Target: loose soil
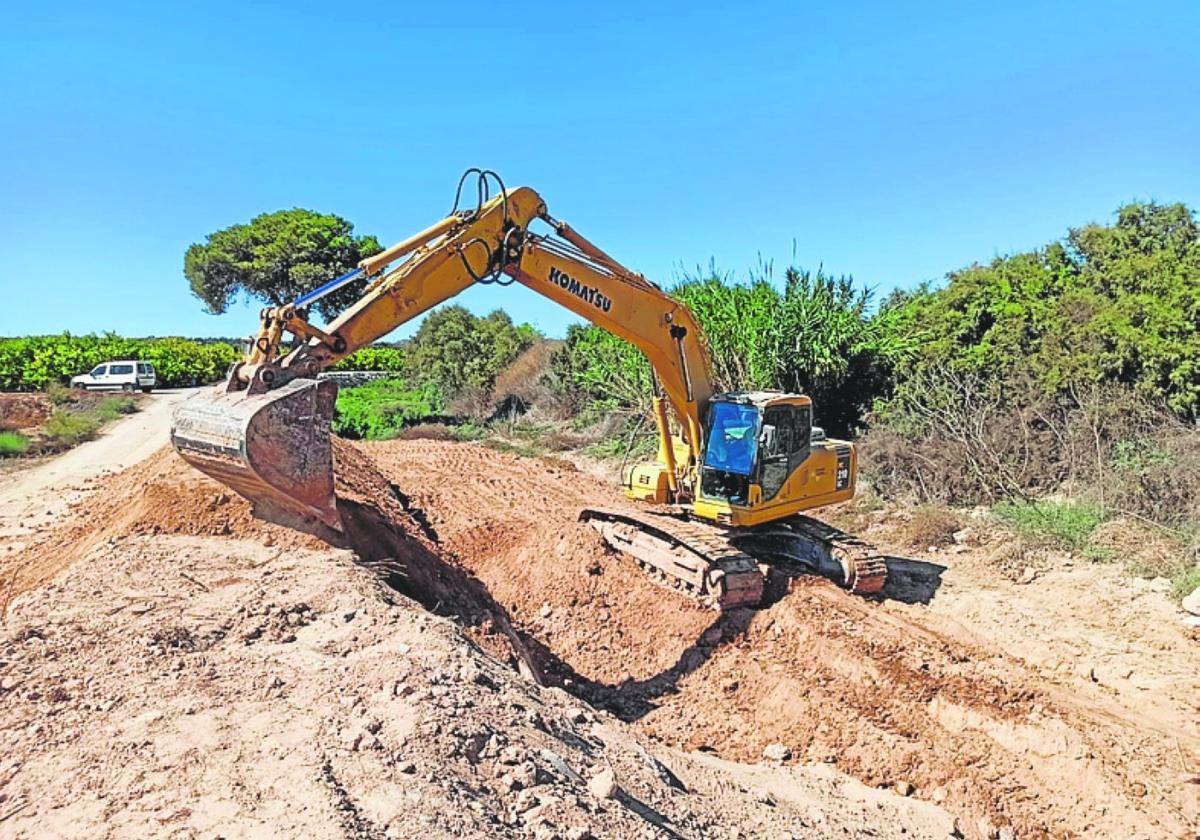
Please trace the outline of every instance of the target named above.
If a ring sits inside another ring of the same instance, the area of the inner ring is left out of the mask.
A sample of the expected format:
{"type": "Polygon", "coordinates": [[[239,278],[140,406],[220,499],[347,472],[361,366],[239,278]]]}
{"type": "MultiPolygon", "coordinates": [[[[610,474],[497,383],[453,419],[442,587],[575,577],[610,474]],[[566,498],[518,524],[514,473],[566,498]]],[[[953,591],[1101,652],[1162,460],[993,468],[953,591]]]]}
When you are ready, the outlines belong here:
{"type": "MultiPolygon", "coordinates": [[[[732,836],[743,819],[745,836],[828,836],[835,832],[947,836],[952,826],[935,822],[944,807],[964,837],[1192,838],[1196,830],[1200,646],[1188,636],[1159,586],[1134,582],[1115,568],[1057,558],[1029,585],[1013,582],[991,559],[1004,542],[980,523],[972,542],[920,558],[893,556],[885,599],[867,602],[816,579],[777,580],[767,607],[718,614],[652,583],[576,518],[580,507],[625,505],[616,488],[557,461],[518,458],[473,445],[419,439],[337,447],[339,505],[360,567],[302,534],[254,520],[247,503],[200,476],[167,451],[113,477],[22,551],[0,557],[12,632],[0,674],[15,674],[29,704],[0,721],[15,768],[0,764],[0,786],[20,786],[27,801],[89,728],[67,716],[69,738],[39,742],[54,676],[70,665],[85,687],[109,671],[80,664],[109,637],[172,631],[144,616],[167,617],[204,642],[179,654],[168,636],[148,663],[119,646],[107,656],[108,670],[126,672],[140,699],[122,715],[105,709],[97,733],[163,710],[176,741],[188,708],[240,708],[209,722],[232,751],[210,771],[184,763],[217,808],[221,781],[236,776],[246,787],[223,798],[271,823],[261,802],[281,804],[286,779],[328,790],[329,812],[286,813],[301,834],[341,813],[361,836],[407,836],[383,803],[418,790],[454,805],[461,824],[431,823],[444,832],[536,832],[540,823],[514,814],[516,794],[468,760],[480,726],[528,748],[548,732],[579,751],[539,743],[585,777],[603,763],[573,740],[590,734],[510,720],[453,669],[414,690],[469,703],[444,717],[414,700],[393,712],[366,700],[387,688],[387,668],[413,669],[395,645],[419,645],[444,614],[467,634],[440,631],[504,692],[518,690],[571,716],[580,706],[636,753],[647,738],[676,773],[716,774],[710,791],[675,810],[667,787],[633,798],[662,821],[630,804],[606,810],[636,823],[606,822],[569,773],[544,769],[560,785],[545,794],[570,812],[548,818],[560,832],[580,821],[602,836],[732,836]],[[760,762],[767,746],[788,757],[786,771],[802,791],[826,777],[846,796],[845,773],[869,789],[890,787],[914,798],[884,797],[891,824],[855,807],[813,819],[811,797],[794,804],[737,762],[760,762]],[[443,729],[387,744],[370,721],[436,719],[443,728],[460,715],[472,723],[451,739],[443,729]],[[163,703],[158,683],[191,675],[195,652],[214,670],[199,702],[163,703]],[[26,656],[21,631],[65,610],[72,618],[53,633],[55,657],[26,656]],[[328,758],[362,717],[367,733],[382,743],[380,760],[328,758]],[[338,610],[355,599],[388,630],[357,634],[337,622],[338,610]],[[437,767],[426,787],[403,783],[414,740],[418,767],[437,767]],[[274,739],[261,748],[236,730],[245,717],[274,739]],[[267,702],[274,690],[293,696],[282,712],[267,702]],[[512,669],[568,691],[538,690],[512,669]],[[144,615],[121,605],[130,600],[156,605],[144,615]],[[293,742],[279,734],[304,720],[293,742]],[[933,810],[901,813],[896,802],[933,810]],[[365,699],[337,702],[340,691],[365,699]]],[[[131,808],[131,790],[161,791],[168,781],[141,779],[94,808],[112,826],[134,813],[201,830],[196,810],[182,816],[131,808]]],[[[899,540],[905,524],[885,510],[857,516],[866,535],[886,546],[899,540]]],[[[173,758],[212,761],[208,745],[188,742],[173,758]]],[[[120,764],[99,740],[81,754],[120,764]]]]}
{"type": "MultiPolygon", "coordinates": [[[[550,462],[434,440],[364,446],[381,471],[423,512],[441,544],[481,579],[522,631],[538,641],[548,659],[547,670],[571,690],[671,745],[743,761],[757,761],[767,743],[782,742],[800,761],[829,762],[870,785],[909,785],[957,814],[968,837],[1010,826],[1019,837],[1192,837],[1199,809],[1193,778],[1200,747],[1196,724],[1200,647],[1190,640],[1163,593],[1142,591],[1114,569],[1078,565],[1025,587],[1010,582],[986,564],[991,544],[929,562],[896,556],[886,599],[867,602],[820,580],[797,580],[767,609],[716,615],[652,584],[627,561],[608,553],[591,529],[575,520],[580,507],[624,505],[613,486],[550,462]],[[1124,658],[1114,663],[1108,652],[1118,646],[1124,658]],[[1098,636],[1108,644],[1089,649],[1098,636]]],[[[880,518],[872,536],[885,545],[903,532],[905,524],[880,518]]]]}
{"type": "Polygon", "coordinates": [[[52,412],[53,406],[50,400],[45,394],[35,393],[0,393],[0,431],[12,431],[28,429],[39,426],[47,420],[52,412]]]}

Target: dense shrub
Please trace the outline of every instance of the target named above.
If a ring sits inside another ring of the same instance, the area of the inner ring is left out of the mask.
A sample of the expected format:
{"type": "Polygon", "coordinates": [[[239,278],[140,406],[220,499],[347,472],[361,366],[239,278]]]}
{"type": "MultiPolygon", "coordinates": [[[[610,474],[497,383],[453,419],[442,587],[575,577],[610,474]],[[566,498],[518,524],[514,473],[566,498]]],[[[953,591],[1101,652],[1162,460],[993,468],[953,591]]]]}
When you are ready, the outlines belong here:
{"type": "Polygon", "coordinates": [[[101,362],[118,359],[138,359],[152,362],[157,372],[159,385],[165,387],[187,386],[212,382],[221,378],[240,354],[231,344],[221,341],[203,342],[179,338],[130,339],[111,334],[75,336],[64,332],[62,335],[0,339],[0,390],[34,390],[68,382],[72,376],[85,373],[101,362]]]}
{"type": "Polygon", "coordinates": [[[332,431],[341,436],[358,439],[386,439],[394,437],[405,427],[440,415],[443,405],[440,392],[435,385],[428,384],[414,388],[404,379],[384,379],[356,387],[341,390],[338,395],[332,431]]]}
{"type": "Polygon", "coordinates": [[[1106,385],[1076,390],[1070,395],[1048,395],[1027,379],[990,383],[984,376],[930,368],[909,382],[877,424],[861,439],[860,465],[874,488],[886,497],[955,504],[989,504],[1011,499],[1026,500],[1065,491],[1109,514],[1129,514],[1184,532],[1200,522],[1200,430],[1180,421],[1173,411],[1137,395],[1132,386],[1106,385]]]}
{"type": "Polygon", "coordinates": [[[923,388],[919,373],[930,367],[983,376],[993,382],[1019,376],[1028,378],[1047,395],[1064,395],[1102,383],[1124,384],[1144,399],[1165,404],[1182,417],[1195,420],[1200,412],[1200,226],[1186,206],[1130,203],[1119,209],[1115,225],[1091,225],[1071,230],[1064,241],[1052,243],[1036,251],[997,258],[987,265],[976,265],[951,273],[944,288],[897,294],[882,309],[896,327],[921,340],[918,349],[900,365],[897,395],[905,399],[910,379],[923,388]]]}
{"type": "Polygon", "coordinates": [[[514,325],[507,313],[497,310],[484,317],[477,317],[461,306],[448,306],[433,312],[423,321],[417,332],[406,345],[406,376],[411,382],[431,385],[439,391],[443,401],[448,401],[470,387],[489,392],[497,375],[541,336],[528,324],[514,325]]]}
{"type": "MultiPolygon", "coordinates": [[[[817,404],[817,420],[835,433],[847,434],[859,426],[868,407],[888,387],[892,357],[905,352],[912,342],[904,331],[895,328],[891,312],[875,318],[869,314],[870,292],[856,287],[851,279],[787,268],[780,288],[771,281],[769,270],[744,285],[725,277],[687,278],[670,292],[688,305],[703,329],[711,358],[713,386],[718,391],[747,390],[771,388],[809,393],[817,404]]],[[[652,389],[649,365],[638,350],[597,327],[572,328],[555,366],[566,386],[639,414],[648,410],[652,389]]]]}
{"type": "Polygon", "coordinates": [[[12,456],[24,454],[29,449],[29,440],[18,432],[0,432],[0,457],[12,456]]]}

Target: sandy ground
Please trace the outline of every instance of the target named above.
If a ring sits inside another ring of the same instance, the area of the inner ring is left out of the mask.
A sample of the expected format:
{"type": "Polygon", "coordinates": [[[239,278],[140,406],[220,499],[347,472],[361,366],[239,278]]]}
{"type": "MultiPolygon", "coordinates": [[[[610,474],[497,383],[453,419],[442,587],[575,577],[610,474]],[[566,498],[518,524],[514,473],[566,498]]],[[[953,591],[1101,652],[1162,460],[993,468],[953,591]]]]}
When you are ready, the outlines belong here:
{"type": "Polygon", "coordinates": [[[0,474],[0,539],[10,546],[21,544],[41,525],[60,518],[71,504],[89,496],[99,478],[139,463],[161,448],[168,435],[171,413],[178,403],[194,393],[196,389],[174,389],[167,391],[158,391],[144,399],[142,410],[106,427],[96,439],[60,455],[40,462],[34,469],[0,474]]]}
{"type": "MultiPolygon", "coordinates": [[[[162,450],[82,494],[59,521],[33,530],[27,549],[3,559],[11,580],[18,581],[0,636],[0,835],[16,837],[531,837],[546,838],[859,836],[941,838],[953,832],[954,818],[936,805],[865,786],[829,767],[749,766],[675,751],[560,689],[537,687],[513,668],[514,646],[479,610],[497,608],[450,567],[437,567],[427,529],[393,498],[380,503],[395,527],[388,547],[410,566],[403,585],[461,599],[455,604],[419,604],[381,582],[379,564],[366,569],[351,552],[322,548],[311,538],[251,519],[248,506],[162,450]]],[[[338,486],[344,503],[374,504],[387,485],[348,450],[338,465],[356,474],[338,486]]]]}
{"type": "MultiPolygon", "coordinates": [[[[0,557],[8,607],[0,656],[0,834],[83,836],[382,836],[815,837],[842,836],[1195,838],[1199,809],[1197,780],[1200,650],[1159,585],[1133,580],[1114,567],[1055,557],[1031,584],[1014,583],[994,560],[1005,539],[980,523],[970,544],[915,558],[894,550],[884,600],[854,598],[821,581],[774,579],[766,607],[717,615],[653,584],[575,518],[582,505],[622,505],[614,488],[557,460],[521,459],[474,445],[411,440],[339,448],[340,507],[359,535],[356,558],[249,516],[249,506],[163,451],[106,479],[0,557]],[[611,765],[625,793],[610,799],[589,790],[587,781],[611,765]],[[524,665],[549,685],[540,689],[517,672],[524,665]]],[[[894,511],[862,515],[864,532],[886,548],[898,537],[894,511]]]]}

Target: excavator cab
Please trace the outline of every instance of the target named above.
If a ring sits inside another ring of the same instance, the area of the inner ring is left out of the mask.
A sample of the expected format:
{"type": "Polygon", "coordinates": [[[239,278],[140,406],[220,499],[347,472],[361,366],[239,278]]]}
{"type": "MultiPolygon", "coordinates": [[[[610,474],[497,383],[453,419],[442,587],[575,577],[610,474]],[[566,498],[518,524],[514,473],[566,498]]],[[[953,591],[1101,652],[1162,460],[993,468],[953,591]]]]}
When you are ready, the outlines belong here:
{"type": "Polygon", "coordinates": [[[851,498],[854,493],[854,447],[847,442],[826,440],[823,433],[814,434],[811,399],[805,395],[763,391],[715,395],[709,403],[703,452],[699,469],[699,488],[693,507],[698,516],[737,526],[751,525],[851,498]]]}

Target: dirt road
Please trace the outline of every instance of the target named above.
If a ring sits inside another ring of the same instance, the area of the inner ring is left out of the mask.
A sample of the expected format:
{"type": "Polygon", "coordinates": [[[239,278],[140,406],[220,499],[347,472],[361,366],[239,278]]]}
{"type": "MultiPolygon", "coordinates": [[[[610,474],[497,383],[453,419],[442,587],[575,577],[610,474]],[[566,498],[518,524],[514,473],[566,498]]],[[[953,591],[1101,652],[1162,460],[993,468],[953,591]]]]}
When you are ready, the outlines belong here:
{"type": "Polygon", "coordinates": [[[0,539],[18,537],[39,519],[51,519],[61,515],[70,503],[79,500],[101,476],[122,470],[142,461],[161,448],[168,438],[171,414],[176,404],[194,393],[196,389],[175,389],[155,393],[145,400],[142,410],[109,426],[95,439],[31,468],[0,475],[0,539]]]}

